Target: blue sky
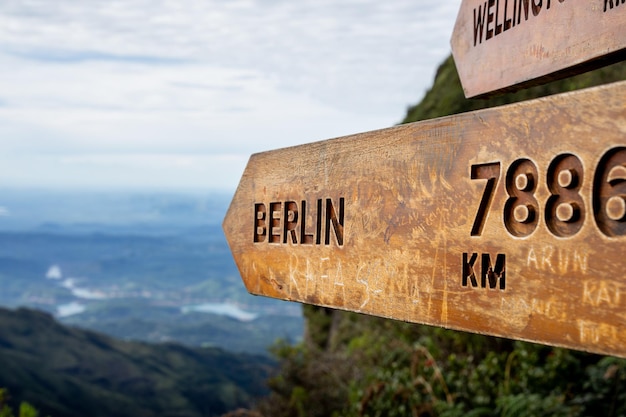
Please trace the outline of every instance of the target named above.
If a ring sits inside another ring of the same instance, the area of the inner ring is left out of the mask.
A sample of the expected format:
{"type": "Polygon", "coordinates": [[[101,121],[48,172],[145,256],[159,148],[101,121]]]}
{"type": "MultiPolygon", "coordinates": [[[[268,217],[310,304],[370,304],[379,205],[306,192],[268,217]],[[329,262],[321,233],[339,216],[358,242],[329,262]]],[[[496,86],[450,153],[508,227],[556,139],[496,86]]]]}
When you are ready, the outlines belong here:
{"type": "Polygon", "coordinates": [[[417,102],[431,84],[437,65],[450,53],[449,41],[461,0],[368,0],[350,1],[310,0],[199,0],[49,1],[6,0],[0,6],[0,187],[88,189],[235,189],[250,154],[390,126],[401,120],[408,106],[417,102]]]}

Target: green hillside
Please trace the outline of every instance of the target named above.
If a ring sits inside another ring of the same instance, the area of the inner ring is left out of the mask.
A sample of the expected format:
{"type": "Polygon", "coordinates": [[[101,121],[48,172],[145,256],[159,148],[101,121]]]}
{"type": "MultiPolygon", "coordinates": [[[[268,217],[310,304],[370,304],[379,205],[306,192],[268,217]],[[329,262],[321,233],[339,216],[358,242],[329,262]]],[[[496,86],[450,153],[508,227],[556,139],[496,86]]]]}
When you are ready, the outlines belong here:
{"type": "Polygon", "coordinates": [[[595,86],[626,79],[626,61],[611,65],[598,70],[561,80],[511,93],[501,95],[488,99],[465,99],[458,74],[453,60],[450,55],[439,67],[432,87],[425,95],[419,104],[409,108],[402,123],[414,122],[454,114],[507,104],[579,89],[595,86]]]}
{"type": "MultiPolygon", "coordinates": [[[[626,360],[521,342],[435,328],[320,308],[304,306],[307,321],[305,342],[295,347],[285,346],[276,348],[276,354],[281,360],[282,372],[270,382],[272,394],[256,407],[263,416],[366,416],[370,417],[419,416],[507,416],[626,416],[626,360]]],[[[468,100],[464,98],[454,63],[450,57],[439,68],[432,88],[418,105],[409,108],[404,122],[410,122],[548,95],[564,91],[626,79],[626,63],[621,63],[587,74],[487,100],[468,100]]]]}
{"type": "Polygon", "coordinates": [[[114,416],[217,416],[229,410],[250,405],[254,399],[266,393],[265,381],[273,368],[273,361],[261,356],[236,355],[217,349],[193,349],[171,344],[155,345],[120,341],[97,333],[66,327],[58,323],[48,314],[26,309],[10,310],[0,308],[0,387],[7,388],[13,400],[13,409],[20,401],[26,401],[46,415],[53,417],[114,416]]]}

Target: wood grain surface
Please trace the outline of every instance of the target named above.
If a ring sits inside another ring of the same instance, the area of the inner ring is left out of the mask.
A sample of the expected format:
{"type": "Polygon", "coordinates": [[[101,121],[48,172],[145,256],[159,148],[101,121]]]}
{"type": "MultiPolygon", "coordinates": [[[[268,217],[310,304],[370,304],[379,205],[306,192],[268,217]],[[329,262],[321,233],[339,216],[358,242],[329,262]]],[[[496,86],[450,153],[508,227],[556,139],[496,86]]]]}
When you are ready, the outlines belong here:
{"type": "Polygon", "coordinates": [[[466,97],[485,96],[495,92],[510,91],[573,75],[624,59],[626,55],[626,0],[463,0],[451,40],[452,51],[466,97]]]}
{"type": "Polygon", "coordinates": [[[252,155],[222,226],[244,282],[250,293],[403,320],[626,357],[626,81],[601,87],[490,109],[252,155]]]}

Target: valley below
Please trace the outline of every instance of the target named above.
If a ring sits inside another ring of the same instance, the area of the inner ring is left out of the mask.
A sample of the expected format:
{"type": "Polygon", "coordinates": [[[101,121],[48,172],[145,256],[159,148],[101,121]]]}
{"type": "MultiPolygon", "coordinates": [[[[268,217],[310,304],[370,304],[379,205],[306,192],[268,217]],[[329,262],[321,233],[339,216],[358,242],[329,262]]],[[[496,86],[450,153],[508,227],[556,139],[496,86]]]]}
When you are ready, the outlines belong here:
{"type": "Polygon", "coordinates": [[[6,308],[29,307],[50,313],[62,323],[107,334],[120,339],[153,342],[174,342],[197,347],[217,347],[236,352],[267,354],[267,348],[279,339],[292,343],[300,340],[303,330],[302,312],[298,304],[252,296],[245,290],[223,235],[220,224],[231,196],[220,194],[53,192],[4,190],[0,203],[0,304],[6,308]]]}

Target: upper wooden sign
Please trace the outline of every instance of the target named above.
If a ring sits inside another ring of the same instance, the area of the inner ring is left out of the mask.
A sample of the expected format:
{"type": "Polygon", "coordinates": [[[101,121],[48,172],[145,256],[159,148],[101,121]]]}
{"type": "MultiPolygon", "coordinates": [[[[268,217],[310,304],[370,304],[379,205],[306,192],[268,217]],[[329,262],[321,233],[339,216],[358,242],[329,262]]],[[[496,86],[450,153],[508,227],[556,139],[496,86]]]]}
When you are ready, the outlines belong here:
{"type": "Polygon", "coordinates": [[[626,356],[626,99],[626,81],[608,86],[325,141],[252,155],[222,226],[244,282],[251,293],[410,321],[621,356],[626,356]]]}
{"type": "Polygon", "coordinates": [[[451,40],[452,51],[466,97],[484,96],[496,92],[518,89],[579,73],[623,59],[626,54],[626,0],[463,0],[451,40]]]}

